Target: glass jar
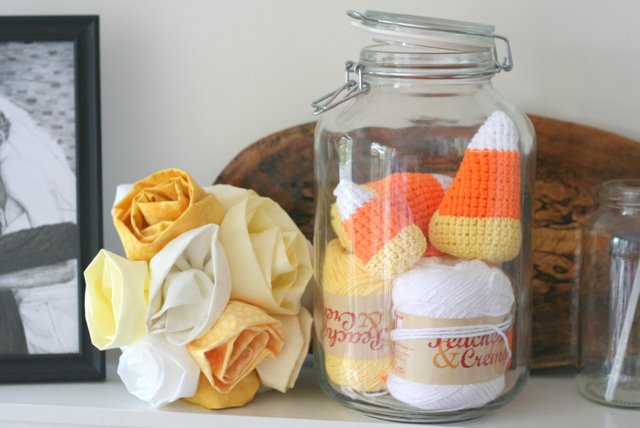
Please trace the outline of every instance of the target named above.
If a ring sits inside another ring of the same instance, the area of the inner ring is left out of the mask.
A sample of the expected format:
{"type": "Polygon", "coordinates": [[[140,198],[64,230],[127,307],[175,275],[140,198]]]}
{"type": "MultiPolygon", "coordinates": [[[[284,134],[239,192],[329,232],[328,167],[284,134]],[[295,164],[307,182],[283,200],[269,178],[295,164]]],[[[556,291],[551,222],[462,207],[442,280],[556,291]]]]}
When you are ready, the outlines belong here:
{"type": "Polygon", "coordinates": [[[580,333],[577,382],[581,393],[586,397],[602,404],[625,407],[640,407],[640,312],[637,307],[640,294],[640,179],[605,181],[601,194],[600,207],[584,226],[584,250],[582,262],[580,288],[580,333]]]}
{"type": "Polygon", "coordinates": [[[345,85],[311,104],[322,114],[315,131],[316,218],[314,239],[317,284],[315,295],[316,340],[313,354],[321,388],[331,397],[370,416],[395,421],[428,422],[453,421],[477,417],[512,400],[527,379],[530,356],[531,204],[534,173],[534,134],[530,121],[494,91],[490,81],[497,72],[511,70],[511,56],[506,38],[493,34],[494,26],[369,11],[363,14],[349,11],[355,25],[372,32],[376,43],[361,50],[359,63],[347,62],[345,85]],[[504,41],[508,56],[499,62],[495,40],[504,41]]]}

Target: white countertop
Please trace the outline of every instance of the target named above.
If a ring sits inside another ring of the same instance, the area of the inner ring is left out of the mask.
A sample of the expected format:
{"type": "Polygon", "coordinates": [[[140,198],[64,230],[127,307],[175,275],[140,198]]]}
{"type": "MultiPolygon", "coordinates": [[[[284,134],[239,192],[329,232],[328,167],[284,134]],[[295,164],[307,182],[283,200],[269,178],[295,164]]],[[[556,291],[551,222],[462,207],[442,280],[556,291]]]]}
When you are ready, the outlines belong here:
{"type": "MultiPolygon", "coordinates": [[[[287,394],[271,391],[260,394],[244,408],[211,411],[179,401],[157,411],[127,392],[115,373],[116,353],[109,352],[107,380],[103,382],[50,384],[0,385],[0,428],[27,427],[147,427],[151,428],[199,426],[233,427],[238,426],[285,427],[378,427],[389,423],[369,418],[345,407],[325,396],[316,384],[311,367],[304,367],[295,389],[287,394]]],[[[640,411],[613,408],[597,405],[583,398],[577,391],[573,374],[568,370],[556,371],[533,374],[518,397],[508,405],[484,417],[471,421],[435,426],[454,427],[545,427],[616,428],[640,426],[640,411]]]]}

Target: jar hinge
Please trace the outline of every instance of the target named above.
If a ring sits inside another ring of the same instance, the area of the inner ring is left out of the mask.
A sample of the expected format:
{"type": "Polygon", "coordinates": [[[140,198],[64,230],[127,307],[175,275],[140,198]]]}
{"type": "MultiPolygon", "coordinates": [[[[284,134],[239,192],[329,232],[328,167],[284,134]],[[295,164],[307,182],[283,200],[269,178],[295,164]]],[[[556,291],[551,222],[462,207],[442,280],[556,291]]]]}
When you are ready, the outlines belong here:
{"type": "Polygon", "coordinates": [[[311,105],[314,110],[312,115],[318,115],[335,107],[361,94],[367,93],[370,88],[369,84],[363,81],[362,66],[352,61],[345,62],[345,84],[333,91],[313,101],[311,105]],[[356,74],[357,80],[351,79],[351,73],[356,74]]]}

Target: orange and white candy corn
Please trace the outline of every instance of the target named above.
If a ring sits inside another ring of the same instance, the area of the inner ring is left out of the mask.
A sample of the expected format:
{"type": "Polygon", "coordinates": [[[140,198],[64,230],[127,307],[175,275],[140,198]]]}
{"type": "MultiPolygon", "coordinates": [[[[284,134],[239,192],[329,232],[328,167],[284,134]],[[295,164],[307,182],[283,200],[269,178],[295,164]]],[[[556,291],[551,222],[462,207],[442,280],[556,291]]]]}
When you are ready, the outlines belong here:
{"type": "MultiPolygon", "coordinates": [[[[428,229],[430,221],[444,197],[445,193],[451,185],[453,178],[445,175],[424,173],[394,173],[380,180],[368,183],[367,187],[375,191],[379,196],[390,200],[390,207],[401,207],[406,206],[406,215],[410,216],[411,222],[419,227],[426,238],[428,234],[428,229]]],[[[439,256],[443,254],[432,245],[428,245],[423,256],[439,256]]]]}
{"type": "Polygon", "coordinates": [[[469,259],[477,258],[490,262],[499,263],[513,259],[519,254],[521,244],[520,157],[518,146],[518,132],[512,120],[503,111],[495,111],[479,129],[466,149],[463,160],[451,186],[430,222],[428,235],[430,243],[443,252],[456,256],[469,259]]]}
{"type": "Polygon", "coordinates": [[[343,246],[354,253],[363,263],[369,272],[376,277],[385,277],[394,276],[408,269],[424,255],[428,255],[426,237],[429,221],[442,199],[451,179],[445,176],[417,173],[395,173],[378,181],[359,186],[349,180],[341,180],[334,192],[336,196],[336,208],[332,207],[331,222],[343,246]]]}

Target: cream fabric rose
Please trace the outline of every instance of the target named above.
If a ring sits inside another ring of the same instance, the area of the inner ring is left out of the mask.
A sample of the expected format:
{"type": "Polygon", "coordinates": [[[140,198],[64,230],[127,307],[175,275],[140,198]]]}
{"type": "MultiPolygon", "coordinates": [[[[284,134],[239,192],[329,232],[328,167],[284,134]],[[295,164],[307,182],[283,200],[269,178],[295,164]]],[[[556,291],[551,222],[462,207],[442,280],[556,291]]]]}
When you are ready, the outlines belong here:
{"type": "Polygon", "coordinates": [[[115,204],[112,211],[114,224],[121,239],[127,258],[134,260],[149,260],[163,248],[170,241],[188,230],[210,223],[220,223],[222,216],[222,209],[214,196],[205,192],[192,178],[188,173],[177,169],[168,169],[157,172],[134,184],[130,191],[115,204]]]}
{"type": "Polygon", "coordinates": [[[95,257],[84,272],[84,276],[86,284],[85,299],[85,317],[93,345],[102,350],[116,348],[131,344],[147,334],[146,317],[148,302],[148,288],[149,284],[148,265],[146,261],[132,261],[103,249],[95,257]]]}
{"type": "Polygon", "coordinates": [[[148,402],[155,407],[163,406],[180,398],[193,396],[196,392],[200,374],[198,366],[185,348],[175,346],[166,341],[162,336],[152,335],[144,338],[133,345],[123,348],[119,361],[117,372],[129,392],[144,401],[148,402]]]}
{"type": "Polygon", "coordinates": [[[231,298],[241,300],[263,308],[271,314],[293,315],[298,313],[301,297],[312,274],[312,267],[305,238],[284,210],[275,202],[268,198],[259,196],[253,191],[226,185],[218,185],[204,188],[216,197],[225,211],[224,218],[220,226],[220,239],[228,257],[233,284],[231,298]]]}
{"type": "Polygon", "coordinates": [[[301,308],[299,314],[290,316],[274,315],[282,324],[282,328],[284,340],[284,347],[280,356],[265,360],[256,367],[259,376],[263,386],[272,388],[284,393],[289,389],[293,388],[297,379],[305,359],[308,353],[311,333],[312,317],[305,308],[301,308]]]}
{"type": "Polygon", "coordinates": [[[233,389],[237,383],[254,370],[257,365],[265,359],[279,356],[283,347],[283,338],[280,322],[267,314],[264,310],[246,303],[231,300],[220,318],[212,328],[204,335],[188,344],[187,348],[213,388],[220,392],[225,393],[233,389]]]}
{"type": "Polygon", "coordinates": [[[170,343],[179,346],[184,345],[208,331],[219,318],[228,302],[231,290],[231,280],[225,252],[218,239],[218,225],[210,224],[184,233],[173,240],[154,256],[150,263],[151,278],[150,283],[150,301],[147,322],[150,334],[163,334],[170,343]]]}

